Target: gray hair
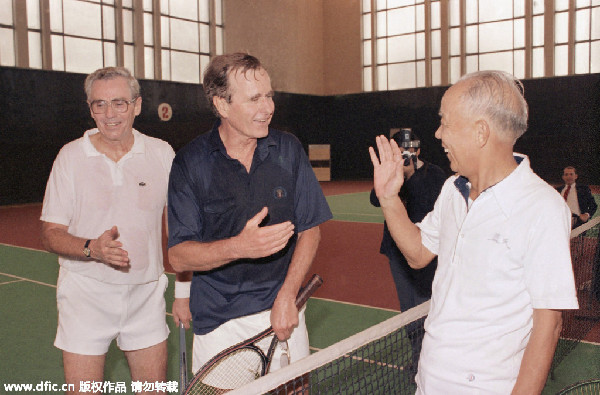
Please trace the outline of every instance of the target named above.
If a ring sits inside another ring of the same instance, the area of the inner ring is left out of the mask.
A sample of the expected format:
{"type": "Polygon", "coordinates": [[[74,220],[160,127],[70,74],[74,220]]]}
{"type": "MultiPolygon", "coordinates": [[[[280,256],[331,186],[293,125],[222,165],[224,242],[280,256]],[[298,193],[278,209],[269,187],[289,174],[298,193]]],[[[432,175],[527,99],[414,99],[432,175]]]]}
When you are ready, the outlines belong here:
{"type": "Polygon", "coordinates": [[[134,99],[140,96],[140,91],[141,91],[139,83],[135,77],[130,72],[127,68],[121,67],[106,67],[97,70],[87,76],[84,83],[84,87],[88,102],[91,98],[91,93],[93,82],[100,80],[107,80],[121,77],[127,79],[131,94],[131,99],[134,99]]]}
{"type": "Polygon", "coordinates": [[[522,82],[512,75],[503,71],[487,70],[468,74],[461,77],[457,83],[466,83],[468,86],[461,98],[471,115],[485,115],[497,128],[501,139],[513,142],[524,134],[527,128],[528,112],[528,106],[524,98],[524,88],[522,82]]]}

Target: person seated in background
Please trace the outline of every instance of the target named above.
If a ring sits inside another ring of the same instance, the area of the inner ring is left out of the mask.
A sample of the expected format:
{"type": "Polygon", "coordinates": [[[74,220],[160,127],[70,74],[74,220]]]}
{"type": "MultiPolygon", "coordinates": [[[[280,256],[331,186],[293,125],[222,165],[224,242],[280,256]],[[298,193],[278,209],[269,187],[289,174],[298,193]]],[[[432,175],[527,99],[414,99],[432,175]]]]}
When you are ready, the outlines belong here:
{"type": "Polygon", "coordinates": [[[588,185],[575,184],[578,177],[575,167],[571,166],[564,167],[562,178],[566,185],[556,188],[565,200],[571,211],[572,215],[572,228],[577,227],[587,222],[594,214],[597,208],[597,204],[588,185]]]}
{"type": "MultiPolygon", "coordinates": [[[[399,193],[400,198],[404,203],[410,219],[413,223],[418,223],[433,209],[435,202],[447,177],[443,170],[438,166],[420,159],[421,145],[419,137],[409,129],[403,129],[392,136],[401,150],[402,154],[406,157],[403,170],[405,180],[399,193]]],[[[380,252],[388,257],[391,271],[400,304],[401,310],[405,311],[424,302],[430,298],[432,283],[437,263],[437,257],[425,268],[417,270],[411,268],[391,237],[386,221],[384,224],[383,235],[380,252]]],[[[370,201],[373,206],[381,207],[374,188],[370,195],[370,201]]]]}

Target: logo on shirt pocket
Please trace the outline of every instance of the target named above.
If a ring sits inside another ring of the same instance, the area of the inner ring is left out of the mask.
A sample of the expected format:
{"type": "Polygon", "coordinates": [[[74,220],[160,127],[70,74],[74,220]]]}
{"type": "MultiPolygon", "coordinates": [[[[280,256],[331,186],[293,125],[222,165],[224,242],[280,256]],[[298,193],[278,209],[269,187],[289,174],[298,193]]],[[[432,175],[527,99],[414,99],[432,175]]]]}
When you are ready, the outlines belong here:
{"type": "Polygon", "coordinates": [[[277,187],[275,187],[273,191],[273,195],[275,199],[282,199],[287,197],[287,192],[284,187],[279,186],[277,187]]]}

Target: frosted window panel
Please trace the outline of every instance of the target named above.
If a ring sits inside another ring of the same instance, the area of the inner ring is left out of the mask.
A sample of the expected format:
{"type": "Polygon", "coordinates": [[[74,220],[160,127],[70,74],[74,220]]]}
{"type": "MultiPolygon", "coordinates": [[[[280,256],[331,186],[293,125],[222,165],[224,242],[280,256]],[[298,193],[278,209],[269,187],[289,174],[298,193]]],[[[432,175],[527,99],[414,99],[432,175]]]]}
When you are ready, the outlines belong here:
{"type": "Polygon", "coordinates": [[[544,52],[543,47],[539,48],[534,48],[532,52],[532,75],[534,78],[543,77],[545,72],[544,64],[544,52]]]}
{"type": "Polygon", "coordinates": [[[432,60],[432,84],[433,86],[437,86],[441,85],[441,61],[438,59],[434,59],[436,60],[432,60]]]}
{"type": "Polygon", "coordinates": [[[169,0],[169,15],[180,18],[189,19],[196,21],[198,14],[198,5],[196,0],[169,0]]]}
{"type": "MultiPolygon", "coordinates": [[[[51,32],[63,32],[63,27],[62,0],[49,0],[50,25],[51,32]]],[[[2,2],[8,0],[0,0],[2,2]]]]}
{"type": "Polygon", "coordinates": [[[466,73],[471,73],[479,70],[479,59],[478,55],[474,55],[470,56],[467,56],[466,61],[466,73]]]}
{"type": "Polygon", "coordinates": [[[371,67],[367,67],[363,69],[363,90],[369,92],[373,90],[372,83],[372,69],[371,67]]]}
{"type": "Polygon", "coordinates": [[[371,37],[371,18],[370,14],[364,14],[362,20],[363,18],[363,38],[368,39],[372,38],[371,37]]]}
{"type": "MultiPolygon", "coordinates": [[[[122,3],[123,6],[125,6],[129,5],[131,8],[131,0],[127,1],[128,0],[124,0],[122,3]]],[[[114,5],[114,1],[116,0],[104,0],[103,3],[105,4],[109,4],[114,5]]],[[[93,1],[100,2],[100,0],[91,0],[93,1]]]]}
{"type": "Polygon", "coordinates": [[[513,16],[516,18],[520,17],[524,17],[525,13],[525,2],[522,0],[514,0],[513,7],[513,16]]]}
{"type": "MultiPolygon", "coordinates": [[[[134,0],[122,0],[122,5],[123,7],[132,8],[132,1],[134,0]]],[[[115,0],[111,0],[108,2],[112,2],[115,0]]]]}
{"type": "Polygon", "coordinates": [[[441,34],[440,30],[436,30],[431,32],[431,56],[434,57],[440,57],[441,55],[441,34]]]}
{"type": "Polygon", "coordinates": [[[590,4],[590,0],[576,0],[576,6],[578,7],[582,7],[589,6],[590,4]]]}
{"type": "Polygon", "coordinates": [[[554,76],[562,76],[568,74],[568,49],[567,45],[556,45],[555,48],[554,71],[554,76]]]}
{"type": "Polygon", "coordinates": [[[597,7],[592,9],[592,16],[591,25],[592,29],[591,32],[591,36],[592,40],[595,40],[600,39],[600,7],[597,7]]]}
{"type": "Polygon", "coordinates": [[[63,42],[63,36],[51,35],[52,60],[52,70],[61,71],[65,71],[64,59],[63,42]]]}
{"type": "Polygon", "coordinates": [[[575,45],[575,74],[585,74],[589,72],[590,60],[589,56],[590,54],[590,48],[589,43],[580,43],[575,45]]]}
{"type": "Polygon", "coordinates": [[[424,31],[425,29],[425,9],[423,5],[419,5],[417,6],[416,7],[416,31],[424,31]]]}
{"type": "Polygon", "coordinates": [[[434,29],[439,29],[441,25],[440,6],[439,2],[435,2],[431,4],[431,28],[434,29]]]}
{"type": "Polygon", "coordinates": [[[426,58],[425,57],[425,34],[423,33],[417,33],[416,38],[416,58],[421,60],[426,58]]]}
{"type": "Polygon", "coordinates": [[[127,10],[123,10],[123,36],[124,42],[128,43],[132,43],[133,41],[133,14],[131,11],[127,10]]]}
{"type": "Polygon", "coordinates": [[[415,4],[415,1],[413,0],[388,0],[387,3],[388,8],[394,8],[398,7],[407,6],[415,4]]]}
{"type": "Polygon", "coordinates": [[[215,23],[218,25],[222,25],[223,23],[223,18],[222,1],[220,0],[214,0],[215,2],[215,23]]]}
{"type": "Polygon", "coordinates": [[[480,70],[499,70],[507,72],[513,74],[513,56],[512,52],[497,52],[499,53],[484,54],[480,55],[479,62],[480,70]]]}
{"type": "Polygon", "coordinates": [[[564,11],[568,10],[569,6],[569,0],[555,0],[555,11],[564,11]]]}
{"type": "Polygon", "coordinates": [[[109,66],[117,66],[116,51],[116,44],[111,42],[104,42],[104,65],[108,67],[109,66]]]}
{"type": "Polygon", "coordinates": [[[460,4],[459,0],[450,0],[449,3],[450,21],[450,25],[453,26],[459,26],[460,22],[460,4]]]}
{"type": "Polygon", "coordinates": [[[153,10],[153,0],[143,0],[143,10],[147,12],[152,12],[153,10]]]}
{"type": "Polygon", "coordinates": [[[459,79],[461,75],[460,64],[460,57],[451,57],[450,62],[450,83],[453,84],[459,79]]]}
{"type": "Polygon", "coordinates": [[[163,0],[165,1],[160,1],[160,11],[161,15],[169,15],[169,1],[167,0],[163,0]]]}
{"type": "Polygon", "coordinates": [[[583,10],[578,10],[575,17],[576,19],[575,27],[576,29],[575,40],[578,41],[585,40],[589,40],[590,34],[590,24],[589,26],[590,18],[590,13],[588,9],[583,10]]]}
{"type": "Polygon", "coordinates": [[[28,43],[29,65],[30,68],[38,69],[42,69],[41,46],[41,37],[40,33],[36,32],[28,32],[28,43]]]}
{"type": "Polygon", "coordinates": [[[386,8],[387,4],[387,1],[385,0],[376,0],[376,2],[375,6],[378,11],[386,8]]]}
{"type": "Polygon", "coordinates": [[[514,48],[524,48],[525,44],[525,22],[523,18],[522,18],[514,20],[513,26],[514,30],[514,48]]]}
{"type": "Polygon", "coordinates": [[[415,35],[404,35],[402,36],[391,37],[388,41],[388,62],[391,63],[403,62],[413,60],[415,60],[415,35]]]}
{"type": "Polygon", "coordinates": [[[426,82],[425,73],[426,71],[425,67],[425,63],[424,61],[420,61],[416,63],[416,83],[418,87],[424,87],[426,86],[426,82]]]}
{"type": "Polygon", "coordinates": [[[220,55],[224,53],[223,38],[223,28],[217,26],[216,31],[216,47],[217,55],[220,55]]]}
{"type": "MultiPolygon", "coordinates": [[[[102,30],[101,27],[101,5],[71,0],[63,0],[64,14],[64,32],[67,34],[100,39],[102,30]]],[[[69,62],[67,59],[67,68],[69,68],[69,62]]]]}
{"type": "Polygon", "coordinates": [[[6,25],[13,26],[13,17],[12,0],[0,0],[0,8],[5,11],[1,12],[0,13],[0,24],[6,25]]]}
{"type": "Polygon", "coordinates": [[[104,6],[103,9],[103,29],[104,39],[111,40],[116,40],[115,10],[114,7],[104,6]]]}
{"type": "Polygon", "coordinates": [[[210,51],[210,39],[209,26],[204,24],[200,24],[199,26],[200,30],[200,52],[207,53],[211,52],[210,51]]]}
{"type": "Polygon", "coordinates": [[[479,0],[479,22],[486,22],[497,21],[507,19],[512,19],[513,15],[512,4],[513,0],[479,0]]]}
{"type": "Polygon", "coordinates": [[[519,51],[514,51],[513,56],[513,64],[514,62],[513,71],[513,75],[518,78],[521,79],[525,78],[525,51],[523,50],[517,50],[519,51]]]}
{"type": "Polygon", "coordinates": [[[532,24],[532,42],[533,46],[540,46],[544,44],[544,23],[543,16],[534,16],[532,24]]]}
{"type": "Polygon", "coordinates": [[[162,47],[170,47],[170,18],[166,17],[161,17],[161,43],[162,47]]]}
{"type": "Polygon", "coordinates": [[[148,13],[144,13],[144,44],[147,45],[153,45],[154,41],[153,34],[153,21],[152,14],[148,13]]]}
{"type": "Polygon", "coordinates": [[[144,74],[145,72],[144,78],[149,79],[154,79],[154,52],[153,48],[149,47],[145,47],[144,50],[144,74]]]}
{"type": "Polygon", "coordinates": [[[568,43],[568,13],[563,12],[561,13],[555,14],[555,43],[568,43]]]}
{"type": "Polygon", "coordinates": [[[460,38],[460,29],[458,28],[453,28],[451,29],[450,30],[450,55],[460,55],[460,45],[461,47],[460,38]]]}
{"type": "Polygon", "coordinates": [[[363,0],[362,3],[362,11],[365,12],[370,12],[371,10],[371,0],[363,0]]]}
{"type": "Polygon", "coordinates": [[[387,13],[388,17],[387,25],[388,27],[387,34],[390,36],[411,33],[415,31],[415,7],[406,7],[392,10],[387,13]]]}
{"type": "Polygon", "coordinates": [[[200,82],[202,83],[204,76],[204,72],[210,61],[210,57],[205,55],[201,55],[200,58],[200,73],[201,71],[200,78],[200,82]]]}
{"type": "Polygon", "coordinates": [[[372,41],[368,40],[363,43],[363,66],[370,66],[372,63],[372,55],[371,50],[372,52],[371,42],[372,41]]]}
{"type": "Polygon", "coordinates": [[[479,44],[480,52],[488,52],[506,50],[513,48],[513,25],[512,21],[505,21],[503,22],[496,22],[483,24],[479,25],[479,30],[480,42],[479,44]]]}
{"type": "Polygon", "coordinates": [[[171,72],[172,80],[189,83],[199,83],[199,56],[196,54],[192,54],[174,51],[171,51],[171,72]]]}
{"type": "Polygon", "coordinates": [[[171,51],[167,50],[162,50],[161,53],[161,62],[162,79],[165,80],[171,80],[170,61],[170,55],[171,51]]]}
{"type": "Polygon", "coordinates": [[[478,23],[478,0],[466,0],[466,23],[469,24],[474,23],[478,23]]]}
{"type": "Polygon", "coordinates": [[[389,65],[388,88],[389,90],[404,89],[416,88],[417,84],[415,72],[415,67],[414,63],[402,63],[400,64],[393,64],[389,65]]]}
{"type": "Polygon", "coordinates": [[[544,12],[544,0],[533,0],[533,10],[532,10],[534,15],[542,15],[544,12]]]}
{"type": "Polygon", "coordinates": [[[0,65],[5,66],[15,66],[14,34],[14,30],[12,29],[0,28],[0,42],[2,42],[2,45],[0,45],[0,65]]]}
{"type": "Polygon", "coordinates": [[[133,73],[135,69],[134,50],[134,49],[133,45],[124,45],[124,67],[125,67],[133,73]]]}
{"type": "Polygon", "coordinates": [[[65,59],[65,71],[69,72],[82,73],[86,74],[103,67],[103,63],[102,42],[97,40],[85,39],[70,37],[64,37],[65,59]]]}
{"type": "Polygon", "coordinates": [[[385,39],[378,39],[376,43],[376,52],[377,64],[387,63],[387,40],[385,39]]]}
{"type": "Polygon", "coordinates": [[[590,73],[600,73],[600,41],[596,41],[591,43],[591,51],[590,58],[591,56],[590,65],[590,73]]]}
{"type": "Polygon", "coordinates": [[[478,37],[479,36],[478,29],[478,25],[471,26],[466,26],[466,53],[471,54],[479,52],[478,37]]]}
{"type": "Polygon", "coordinates": [[[210,20],[210,0],[199,0],[199,21],[208,23],[210,20]]]}
{"type": "MultiPolygon", "coordinates": [[[[27,24],[29,29],[40,29],[40,17],[39,0],[27,0],[26,4],[27,20],[27,24]]],[[[24,1],[20,0],[18,1],[24,1]]]]}
{"type": "Polygon", "coordinates": [[[377,76],[377,89],[378,91],[382,91],[387,90],[387,67],[385,66],[379,66],[376,68],[377,76]]]}
{"type": "Polygon", "coordinates": [[[387,35],[386,33],[387,29],[386,22],[386,13],[384,12],[378,12],[376,15],[376,31],[377,37],[383,37],[387,35]]]}

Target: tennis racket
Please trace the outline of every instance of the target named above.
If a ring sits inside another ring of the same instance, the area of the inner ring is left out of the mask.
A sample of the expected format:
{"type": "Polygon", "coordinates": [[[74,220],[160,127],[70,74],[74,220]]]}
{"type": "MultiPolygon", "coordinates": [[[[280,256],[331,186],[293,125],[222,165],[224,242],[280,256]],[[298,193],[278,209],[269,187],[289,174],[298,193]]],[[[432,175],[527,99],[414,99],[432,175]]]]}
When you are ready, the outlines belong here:
{"type": "MultiPolygon", "coordinates": [[[[250,338],[226,349],[212,358],[204,365],[200,369],[193,378],[183,393],[188,394],[214,395],[221,394],[240,387],[266,374],[269,370],[270,365],[278,340],[274,333],[273,328],[270,327],[250,338]],[[266,355],[257,343],[265,340],[269,336],[273,336],[266,355]]],[[[324,281],[316,273],[307,284],[300,291],[296,299],[296,308],[301,309],[309,298],[324,281]]]]}
{"type": "Polygon", "coordinates": [[[180,394],[182,394],[187,386],[188,379],[187,376],[187,361],[186,338],[186,331],[183,323],[180,321],[179,328],[179,384],[180,394]]]}

